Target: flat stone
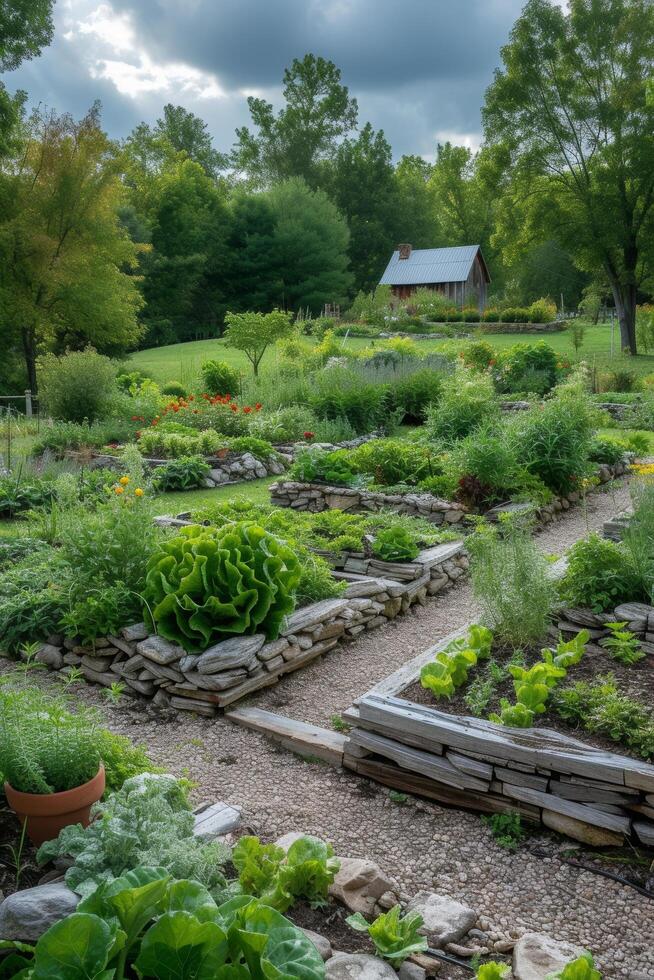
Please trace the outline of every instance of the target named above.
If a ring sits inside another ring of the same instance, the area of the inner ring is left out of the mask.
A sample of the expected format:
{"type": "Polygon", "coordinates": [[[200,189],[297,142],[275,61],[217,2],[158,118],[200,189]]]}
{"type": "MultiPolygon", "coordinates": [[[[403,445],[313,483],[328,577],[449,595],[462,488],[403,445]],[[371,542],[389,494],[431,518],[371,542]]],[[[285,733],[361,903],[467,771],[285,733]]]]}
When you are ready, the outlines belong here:
{"type": "Polygon", "coordinates": [[[408,960],[400,966],[398,974],[399,980],[426,980],[427,974],[425,969],[421,966],[408,960]]]}
{"type": "Polygon", "coordinates": [[[311,930],[302,928],[301,930],[304,934],[313,944],[324,961],[329,960],[333,954],[331,943],[327,938],[311,930]]]}
{"type": "Polygon", "coordinates": [[[61,882],[54,882],[15,892],[4,900],[0,906],[0,939],[28,942],[35,942],[52,925],[74,912],[80,899],[77,895],[61,882]]]}
{"type": "Polygon", "coordinates": [[[569,963],[578,958],[584,953],[584,949],[569,942],[557,941],[545,934],[537,933],[526,933],[516,943],[513,953],[513,970],[514,980],[545,980],[548,974],[562,969],[569,963]]]}
{"type": "Polygon", "coordinates": [[[325,968],[325,980],[397,980],[397,974],[391,966],[380,959],[366,954],[358,954],[336,953],[327,961],[325,968]]]}
{"type": "Polygon", "coordinates": [[[242,811],[240,807],[236,807],[220,801],[195,811],[195,819],[193,831],[194,836],[201,838],[205,841],[210,841],[227,834],[238,828],[242,821],[242,811]]]}
{"type": "Polygon", "coordinates": [[[196,667],[200,673],[209,674],[241,667],[248,668],[256,658],[257,653],[265,643],[265,637],[262,633],[251,636],[244,636],[232,637],[210,647],[201,655],[196,667]]]}
{"type": "Polygon", "coordinates": [[[186,654],[181,646],[172,643],[161,636],[156,635],[150,636],[138,643],[136,648],[138,653],[144,657],[164,666],[179,661],[186,654]]]}
{"type": "Polygon", "coordinates": [[[126,641],[133,642],[143,640],[149,636],[149,632],[144,623],[137,623],[121,629],[121,634],[126,641]]]}
{"type": "Polygon", "coordinates": [[[554,811],[543,809],[542,814],[542,823],[548,828],[571,838],[595,847],[622,846],[624,842],[624,834],[590,824],[586,822],[554,811]]]}
{"type": "Polygon", "coordinates": [[[57,646],[47,643],[43,643],[35,654],[35,659],[40,663],[44,664],[54,670],[59,670],[63,666],[64,660],[61,649],[57,646]]]}
{"type": "Polygon", "coordinates": [[[354,912],[360,912],[365,915],[371,915],[375,910],[379,899],[388,892],[394,893],[396,889],[396,883],[386,875],[376,863],[370,860],[339,856],[341,867],[329,889],[330,895],[343,903],[354,912]]]}
{"type": "Polygon", "coordinates": [[[222,671],[214,674],[201,673],[198,671],[186,671],[184,675],[189,684],[204,690],[217,691],[225,690],[238,684],[244,680],[247,676],[247,671],[243,669],[235,669],[222,671]]]}
{"type": "Polygon", "coordinates": [[[431,946],[442,946],[451,942],[455,942],[464,936],[474,925],[477,919],[477,913],[469,907],[446,895],[442,895],[425,891],[419,891],[407,905],[407,910],[417,912],[423,917],[423,925],[419,931],[427,936],[431,946]]]}

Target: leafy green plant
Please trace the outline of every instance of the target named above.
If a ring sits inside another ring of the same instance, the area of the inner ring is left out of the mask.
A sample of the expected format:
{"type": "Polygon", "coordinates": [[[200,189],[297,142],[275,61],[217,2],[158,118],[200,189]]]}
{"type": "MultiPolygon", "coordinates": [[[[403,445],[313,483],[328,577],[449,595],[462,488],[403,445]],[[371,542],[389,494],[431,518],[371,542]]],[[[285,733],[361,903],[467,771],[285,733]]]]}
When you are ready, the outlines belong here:
{"type": "Polygon", "coordinates": [[[90,345],[86,350],[69,352],[60,356],[50,353],[38,358],[37,373],[39,381],[39,396],[43,405],[53,418],[74,422],[93,421],[108,413],[115,384],[116,368],[109,358],[99,354],[90,345]]]}
{"type": "Polygon", "coordinates": [[[233,453],[249,453],[260,460],[265,461],[279,458],[269,441],[251,436],[235,437],[230,443],[229,450],[233,453]]]}
{"type": "Polygon", "coordinates": [[[595,967],[592,955],[586,951],[582,956],[567,964],[562,970],[551,973],[547,975],[546,980],[601,980],[601,973],[595,967]]]}
{"type": "Polygon", "coordinates": [[[335,598],[347,591],[347,582],[338,580],[333,577],[331,566],[321,557],[300,546],[295,549],[301,568],[299,581],[296,588],[296,599],[299,607],[331,598],[335,598]]]}
{"type": "Polygon", "coordinates": [[[93,645],[95,638],[117,633],[138,611],[138,597],[119,581],[113,585],[108,584],[101,589],[94,590],[78,596],[61,618],[60,625],[67,636],[79,637],[83,643],[93,645]]]}
{"type": "Polygon", "coordinates": [[[623,543],[638,577],[642,596],[648,602],[654,602],[654,479],[642,477],[631,482],[630,491],[633,507],[633,513],[623,537],[623,543]]]}
{"type": "Polygon", "coordinates": [[[143,455],[153,457],[164,457],[174,459],[191,456],[209,456],[227,447],[229,443],[225,436],[210,428],[197,432],[185,426],[186,431],[169,431],[165,427],[161,428],[157,427],[148,429],[142,432],[139,439],[138,446],[143,455]]]}
{"type": "Polygon", "coordinates": [[[399,526],[380,531],[372,544],[372,553],[383,561],[411,561],[419,554],[419,549],[409,533],[399,526]]]}
{"type": "Polygon", "coordinates": [[[224,361],[208,360],[201,364],[201,377],[204,390],[211,395],[236,395],[240,388],[240,376],[238,372],[224,361]]]}
{"type": "Polygon", "coordinates": [[[239,874],[239,886],[243,893],[259,897],[263,903],[282,912],[287,910],[298,898],[305,898],[314,908],[326,904],[329,887],[340,866],[331,846],[312,836],[306,835],[293,842],[287,851],[273,844],[262,844],[259,838],[251,836],[241,837],[232,852],[232,861],[239,874]]]}
{"type": "Polygon", "coordinates": [[[567,721],[588,731],[602,734],[615,741],[625,744],[646,759],[654,757],[654,716],[647,706],[621,693],[618,689],[613,676],[609,673],[594,683],[583,681],[555,690],[552,697],[553,706],[559,715],[567,721]]]}
{"type": "Polygon", "coordinates": [[[423,924],[423,917],[418,912],[409,912],[403,915],[399,904],[379,916],[369,924],[362,914],[357,913],[346,918],[346,922],[357,931],[367,933],[374,944],[376,954],[398,967],[412,954],[422,952],[428,948],[428,943],[425,937],[420,935],[419,931],[423,924]]]}
{"type": "Polygon", "coordinates": [[[343,451],[338,451],[329,453],[318,449],[301,451],[297,456],[288,473],[289,479],[307,483],[319,482],[331,485],[351,487],[358,481],[343,451]]]}
{"type": "Polygon", "coordinates": [[[162,492],[187,490],[203,486],[206,477],[210,470],[210,467],[201,456],[183,456],[156,468],[154,479],[156,489],[162,492]]]}
{"type": "Polygon", "coordinates": [[[27,976],[57,980],[86,980],[90,977],[117,980],[137,975],[162,980],[260,980],[264,977],[291,980],[324,980],[324,963],[310,940],[281,914],[249,896],[240,896],[219,905],[204,886],[195,880],[175,879],[157,867],[140,867],[108,883],[80,902],[76,912],[50,927],[33,949],[25,944],[14,944],[17,952],[14,959],[27,969],[27,976]]]}
{"type": "Polygon", "coordinates": [[[525,832],[520,814],[512,812],[513,813],[498,813],[482,818],[489,827],[496,842],[499,846],[511,851],[515,851],[525,836],[525,832]]]}
{"type": "Polygon", "coordinates": [[[645,654],[634,632],[624,629],[628,622],[623,622],[609,622],[604,625],[611,631],[611,636],[600,640],[600,645],[608,650],[612,658],[624,664],[631,665],[644,658],[645,654]]]}
{"type": "Polygon", "coordinates": [[[105,801],[94,805],[91,824],[84,829],[80,824],[65,827],[56,839],[41,845],[37,857],[40,864],[60,858],[74,859],[65,876],[68,886],[82,896],[90,895],[96,888],[144,864],[163,868],[175,877],[192,877],[208,888],[220,891],[227,886],[221,867],[229,858],[229,849],[219,843],[206,843],[193,835],[194,818],[187,801],[184,789],[179,781],[168,775],[144,774],[129,779],[105,801]]]}
{"type": "Polygon", "coordinates": [[[20,473],[0,477],[0,518],[12,517],[16,514],[33,508],[47,506],[54,499],[56,491],[52,481],[44,479],[22,479],[20,473]]]}
{"type": "Polygon", "coordinates": [[[594,532],[572,544],[568,554],[568,560],[565,573],[559,584],[559,593],[564,602],[570,606],[588,608],[597,613],[613,608],[620,602],[639,600],[642,596],[639,578],[629,553],[624,546],[605,539],[594,532]]]}
{"type": "Polygon", "coordinates": [[[450,642],[445,649],[436,655],[435,661],[427,664],[421,669],[420,678],[421,685],[432,692],[437,697],[450,697],[456,689],[467,681],[469,670],[477,664],[478,660],[489,657],[492,640],[492,634],[484,627],[474,625],[466,636],[457,638],[450,642]]]}
{"type": "Polygon", "coordinates": [[[476,973],[476,980],[501,980],[508,975],[510,967],[506,964],[491,961],[480,966],[476,973]]]}
{"type": "Polygon", "coordinates": [[[377,485],[393,485],[401,483],[414,484],[433,474],[432,463],[433,453],[429,447],[397,439],[373,439],[348,453],[348,463],[353,471],[371,477],[377,485]]]}
{"type": "Polygon", "coordinates": [[[178,536],[161,544],[148,561],[144,593],[146,618],[165,638],[181,643],[188,651],[199,651],[227,637],[263,631],[269,640],[276,638],[284,618],[295,606],[294,592],[300,580],[301,569],[296,556],[283,542],[255,524],[247,521],[215,529],[194,526],[182,529],[178,536]]]}
{"type": "Polygon", "coordinates": [[[489,720],[508,727],[521,728],[531,727],[534,719],[534,711],[521,702],[511,704],[506,698],[502,698],[500,702],[500,713],[490,713],[489,720]]]}
{"type": "Polygon", "coordinates": [[[459,372],[443,381],[441,395],[437,403],[429,408],[427,412],[426,427],[429,437],[436,442],[450,444],[468,435],[483,423],[488,423],[499,416],[499,406],[491,378],[469,372],[459,372]]]}

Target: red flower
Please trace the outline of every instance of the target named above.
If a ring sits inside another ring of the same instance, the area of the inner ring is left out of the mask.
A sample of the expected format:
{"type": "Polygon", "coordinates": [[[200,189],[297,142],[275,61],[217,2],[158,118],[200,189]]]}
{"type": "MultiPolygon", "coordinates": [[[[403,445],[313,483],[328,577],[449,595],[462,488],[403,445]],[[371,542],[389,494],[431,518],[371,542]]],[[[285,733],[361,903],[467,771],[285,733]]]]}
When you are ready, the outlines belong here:
{"type": "Polygon", "coordinates": [[[305,431],[303,434],[305,440],[310,440],[314,438],[314,433],[310,431],[305,431]]]}
{"type": "Polygon", "coordinates": [[[134,416],[131,417],[131,421],[135,421],[139,420],[139,417],[134,415],[134,416]]]}
{"type": "Polygon", "coordinates": [[[179,405],[173,405],[172,407],[174,412],[176,413],[179,411],[180,407],[179,405]]]}
{"type": "Polygon", "coordinates": [[[263,408],[262,403],[258,402],[254,406],[256,411],[259,411],[263,408]]]}
{"type": "Polygon", "coordinates": [[[194,395],[190,395],[189,397],[188,395],[188,402],[191,402],[195,400],[195,396],[194,395]]]}
{"type": "Polygon", "coordinates": [[[243,412],[246,414],[248,414],[252,412],[252,407],[250,406],[247,406],[243,407],[243,412]]]}
{"type": "Polygon", "coordinates": [[[230,409],[234,412],[238,412],[238,406],[235,404],[231,404],[230,407],[230,409]]]}

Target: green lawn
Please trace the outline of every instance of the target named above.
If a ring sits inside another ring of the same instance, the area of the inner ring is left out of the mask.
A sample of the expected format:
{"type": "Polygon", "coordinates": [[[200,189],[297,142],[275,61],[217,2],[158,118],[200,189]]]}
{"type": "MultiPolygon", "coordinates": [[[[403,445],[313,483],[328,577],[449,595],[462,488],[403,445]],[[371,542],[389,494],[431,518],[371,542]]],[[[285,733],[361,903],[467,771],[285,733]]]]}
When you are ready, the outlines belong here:
{"type": "Polygon", "coordinates": [[[238,498],[245,499],[254,503],[269,503],[270,498],[267,487],[279,477],[267,477],[261,479],[209,489],[201,489],[188,491],[170,492],[158,495],[155,499],[158,513],[173,515],[186,511],[192,511],[201,506],[227,500],[231,498],[238,498]]]}
{"type": "MultiPolygon", "coordinates": [[[[221,339],[213,339],[148,349],[133,354],[128,361],[129,366],[149,374],[161,383],[174,380],[189,384],[198,376],[201,364],[205,359],[214,358],[223,360],[246,374],[251,374],[251,367],[244,354],[227,347],[221,339]]],[[[595,364],[601,371],[632,370],[642,375],[654,373],[654,355],[640,355],[635,358],[623,355],[620,351],[619,330],[616,323],[613,338],[613,357],[611,353],[611,326],[601,325],[588,325],[580,352],[576,355],[567,331],[544,335],[543,339],[556,351],[575,360],[579,358],[595,364]]],[[[532,334],[483,334],[477,335],[500,351],[519,342],[534,343],[542,338],[532,334]]],[[[420,350],[426,352],[458,347],[463,342],[454,340],[417,340],[420,350]]],[[[353,349],[377,346],[383,342],[360,338],[350,338],[345,342],[353,349]]],[[[264,355],[261,367],[262,374],[276,366],[277,353],[273,348],[264,355]]],[[[309,344],[313,342],[311,338],[305,338],[309,344]]]]}

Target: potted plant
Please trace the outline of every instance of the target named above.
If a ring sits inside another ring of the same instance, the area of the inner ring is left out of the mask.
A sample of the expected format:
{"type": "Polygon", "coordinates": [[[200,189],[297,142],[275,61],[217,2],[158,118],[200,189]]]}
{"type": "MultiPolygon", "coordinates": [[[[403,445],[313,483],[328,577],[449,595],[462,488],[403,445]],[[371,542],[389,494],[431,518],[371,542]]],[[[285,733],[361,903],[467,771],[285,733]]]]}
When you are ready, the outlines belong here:
{"type": "Polygon", "coordinates": [[[91,806],[102,797],[105,786],[105,774],[99,751],[101,729],[95,713],[87,709],[70,712],[65,692],[47,693],[21,681],[16,675],[9,675],[0,686],[0,770],[8,803],[26,828],[29,837],[36,846],[57,837],[63,826],[79,823],[88,826],[91,806]]]}

